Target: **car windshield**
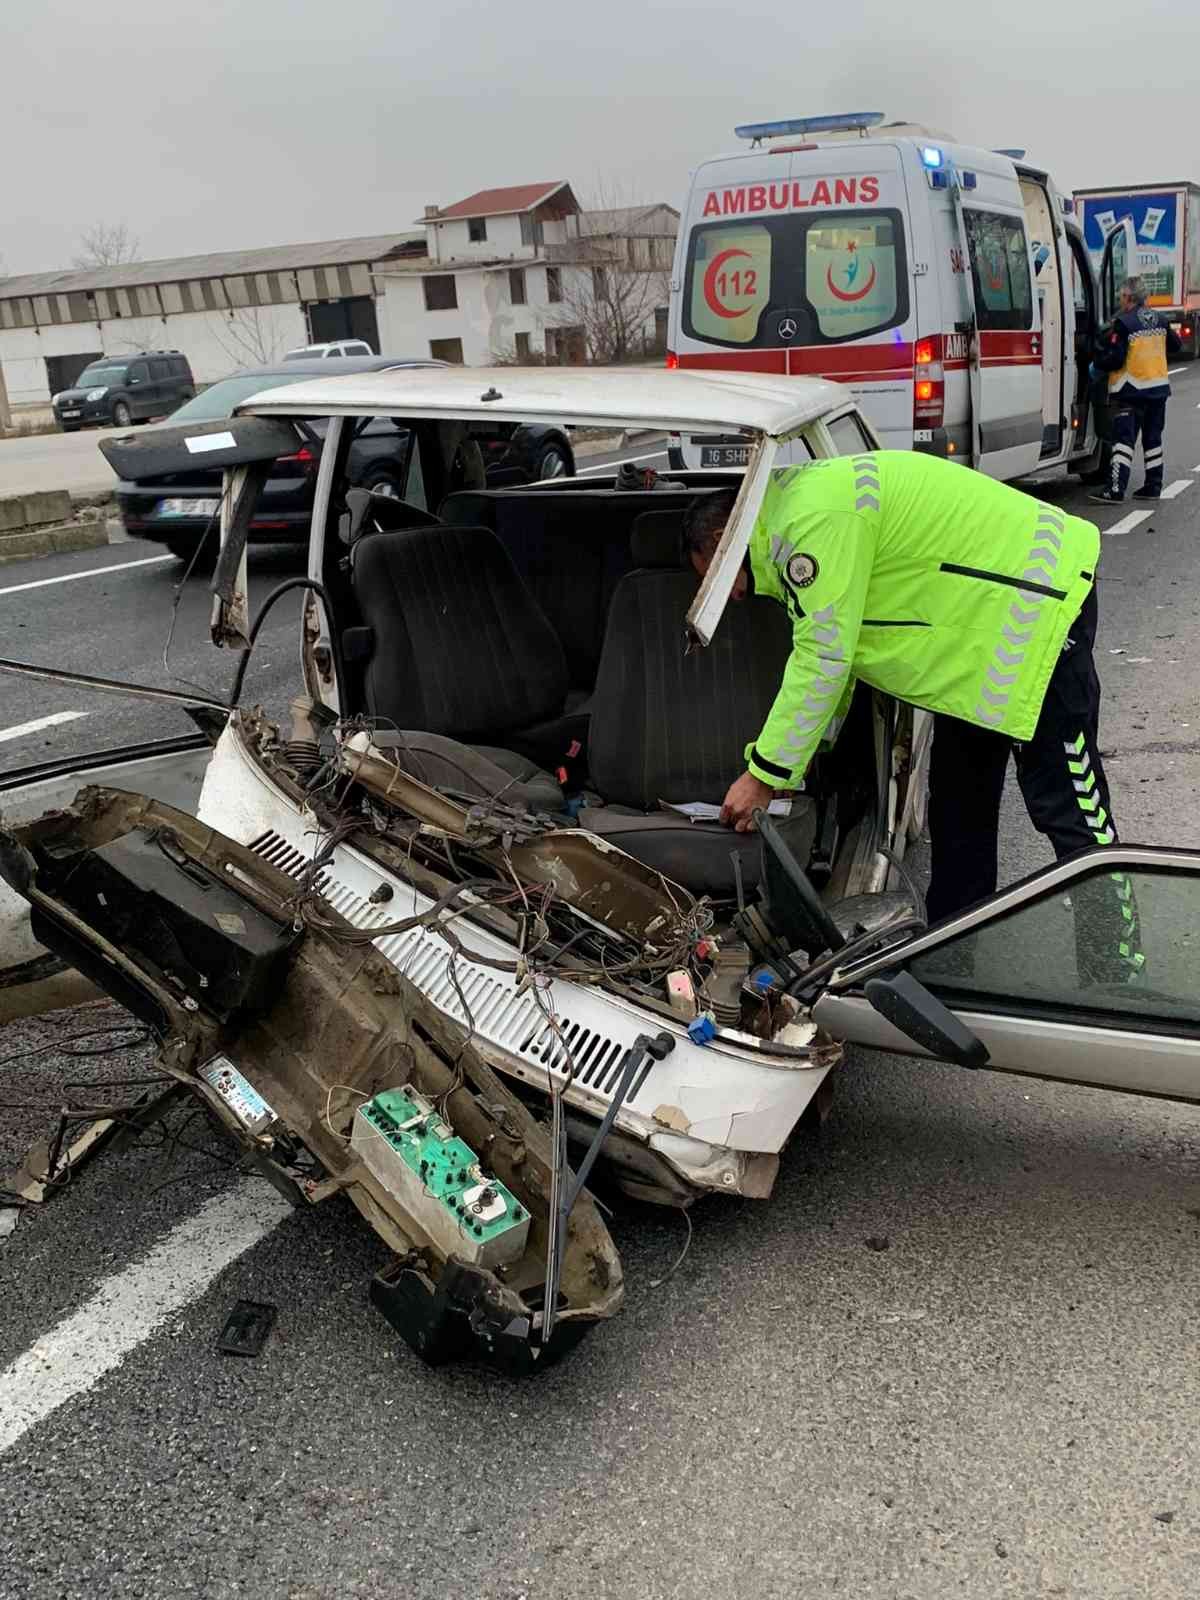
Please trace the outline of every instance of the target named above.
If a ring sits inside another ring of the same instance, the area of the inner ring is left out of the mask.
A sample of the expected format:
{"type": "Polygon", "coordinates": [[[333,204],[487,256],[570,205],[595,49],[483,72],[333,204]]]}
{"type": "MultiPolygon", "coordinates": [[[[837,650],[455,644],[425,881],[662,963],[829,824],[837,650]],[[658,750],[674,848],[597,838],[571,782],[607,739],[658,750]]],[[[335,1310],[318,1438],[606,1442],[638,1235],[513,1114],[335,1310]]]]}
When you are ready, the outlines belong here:
{"type": "Polygon", "coordinates": [[[82,388],[119,385],[125,381],[127,369],[119,366],[97,366],[84,369],[77,381],[76,387],[82,388]]]}
{"type": "Polygon", "coordinates": [[[260,392],[285,385],[304,381],[308,374],[290,373],[270,375],[239,375],[217,382],[187,402],[172,414],[172,422],[198,422],[229,417],[239,404],[260,392]]]}

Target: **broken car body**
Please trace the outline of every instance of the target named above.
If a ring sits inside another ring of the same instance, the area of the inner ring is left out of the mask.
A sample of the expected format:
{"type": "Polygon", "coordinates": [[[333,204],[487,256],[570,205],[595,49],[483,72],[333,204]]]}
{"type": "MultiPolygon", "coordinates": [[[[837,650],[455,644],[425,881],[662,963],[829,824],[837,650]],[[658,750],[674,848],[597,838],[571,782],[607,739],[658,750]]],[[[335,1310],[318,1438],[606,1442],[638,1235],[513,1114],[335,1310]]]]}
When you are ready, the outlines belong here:
{"type": "Polygon", "coordinates": [[[817,382],[652,372],[441,369],[317,379],[253,398],[231,421],[106,440],[110,463],[125,478],[169,473],[198,452],[227,472],[211,610],[213,643],[243,651],[231,702],[192,700],[210,739],[20,778],[0,787],[0,1017],[66,1001],[74,969],[149,1021],[163,1041],[163,1061],[298,1203],[344,1190],[395,1254],[372,1293],[409,1342],[431,1361],[474,1350],[526,1370],[558,1352],[621,1303],[620,1260],[583,1184],[598,1156],[631,1194],[678,1206],[711,1192],[766,1198],[796,1122],[820,1103],[844,1041],[1197,1099],[1199,1010],[1167,934],[1193,926],[1200,856],[1120,847],[1063,862],[929,931],[903,865],[905,843],[923,827],[927,717],[860,686],[839,733],[783,816],[742,837],[680,809],[718,803],[774,695],[790,641],[781,607],[729,598],[772,470],[876,442],[843,389],[817,382]],[[236,703],[262,614],[250,622],[244,548],[256,490],[306,418],[326,428],[305,579],[301,670],[289,728],[236,703]],[[746,473],[678,473],[649,491],[620,488],[614,476],[489,491],[469,424],[480,419],[683,432],[747,445],[746,473]],[[1087,878],[1120,870],[1135,881],[1150,965],[1137,994],[1082,988],[1070,933],[1087,878]],[[348,488],[344,471],[356,431],[380,418],[403,419],[411,442],[400,499],[348,488]],[[682,512],[697,494],[738,491],[717,557],[700,589],[682,554],[682,512]]]}

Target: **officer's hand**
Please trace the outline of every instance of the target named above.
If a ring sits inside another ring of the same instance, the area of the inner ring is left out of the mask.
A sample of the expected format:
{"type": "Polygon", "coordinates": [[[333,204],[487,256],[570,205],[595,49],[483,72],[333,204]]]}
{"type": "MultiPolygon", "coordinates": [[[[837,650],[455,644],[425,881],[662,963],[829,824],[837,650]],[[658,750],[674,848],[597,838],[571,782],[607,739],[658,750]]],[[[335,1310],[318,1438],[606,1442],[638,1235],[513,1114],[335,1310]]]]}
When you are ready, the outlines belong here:
{"type": "Polygon", "coordinates": [[[774,795],[774,790],[747,771],[730,786],[721,808],[720,821],[742,833],[752,831],[754,827],[754,811],[767,808],[774,795]]]}

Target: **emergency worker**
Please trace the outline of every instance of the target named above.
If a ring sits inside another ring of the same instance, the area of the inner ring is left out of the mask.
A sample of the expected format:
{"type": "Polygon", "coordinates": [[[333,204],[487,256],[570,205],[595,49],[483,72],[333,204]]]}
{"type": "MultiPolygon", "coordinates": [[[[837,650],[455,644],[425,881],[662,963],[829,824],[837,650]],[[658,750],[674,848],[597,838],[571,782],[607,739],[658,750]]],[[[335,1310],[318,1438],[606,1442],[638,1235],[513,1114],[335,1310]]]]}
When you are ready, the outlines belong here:
{"type": "MultiPolygon", "coordinates": [[[[929,780],[932,866],[926,913],[935,922],[993,893],[997,887],[999,810],[1008,759],[1015,753],[1019,783],[1030,817],[1060,857],[1080,848],[1112,844],[1117,836],[1097,740],[1100,688],[1092,654],[1097,625],[1096,572],[1100,538],[1095,526],[979,473],[925,454],[882,450],[807,464],[775,473],[750,541],[750,564],[755,591],[775,598],[791,614],[793,646],[775,702],[759,735],[746,749],[747,771],[727,790],[721,820],[745,832],[776,791],[796,788],[858,680],[937,714],[929,780]]],[[[1123,982],[1141,967],[1132,894],[1114,878],[1102,892],[1105,932],[1096,952],[1087,951],[1077,922],[1080,977],[1093,982],[1123,982]]],[[[713,558],[731,504],[712,496],[696,503],[684,527],[689,556],[702,575],[713,558]]]]}
{"type": "Polygon", "coordinates": [[[1107,375],[1108,399],[1112,412],[1112,447],[1109,483],[1089,498],[1099,503],[1120,503],[1125,497],[1131,475],[1135,445],[1140,433],[1144,460],[1144,483],[1132,498],[1154,500],[1161,496],[1163,477],[1163,440],[1167,400],[1171,394],[1166,361],[1182,349],[1181,342],[1167,321],[1146,306],[1144,281],[1135,277],[1126,279],[1119,292],[1120,312],[1099,337],[1092,365],[1098,373],[1107,375]]]}

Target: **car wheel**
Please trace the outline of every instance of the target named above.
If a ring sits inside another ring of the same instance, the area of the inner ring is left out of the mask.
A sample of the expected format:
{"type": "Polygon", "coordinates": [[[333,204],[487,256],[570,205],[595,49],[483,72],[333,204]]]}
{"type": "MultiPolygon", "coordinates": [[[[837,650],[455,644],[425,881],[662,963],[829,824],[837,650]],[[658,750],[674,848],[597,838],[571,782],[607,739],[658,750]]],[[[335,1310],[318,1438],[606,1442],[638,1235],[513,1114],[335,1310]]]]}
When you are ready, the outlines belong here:
{"type": "Polygon", "coordinates": [[[386,468],[376,468],[369,471],[365,477],[362,486],[370,492],[385,497],[399,500],[403,498],[402,486],[398,477],[386,468]]]}
{"type": "Polygon", "coordinates": [[[115,427],[126,428],[130,426],[132,421],[132,414],[129,405],[123,401],[117,401],[112,408],[112,422],[115,427]]]}
{"type": "Polygon", "coordinates": [[[553,443],[548,443],[541,452],[538,458],[534,475],[538,481],[562,478],[570,475],[570,464],[561,446],[553,443]]]}

